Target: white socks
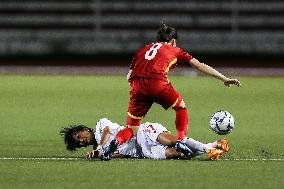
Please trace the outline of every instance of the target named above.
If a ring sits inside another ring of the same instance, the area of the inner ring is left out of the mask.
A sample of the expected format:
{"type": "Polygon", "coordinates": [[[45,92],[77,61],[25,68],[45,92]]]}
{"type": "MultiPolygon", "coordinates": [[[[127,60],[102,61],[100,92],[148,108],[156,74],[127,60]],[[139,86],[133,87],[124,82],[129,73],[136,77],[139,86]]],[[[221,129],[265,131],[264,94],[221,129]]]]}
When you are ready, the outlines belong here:
{"type": "Polygon", "coordinates": [[[213,147],[215,142],[206,144],[200,142],[196,140],[191,138],[187,138],[186,143],[186,144],[192,151],[202,153],[209,152],[210,149],[215,148],[213,147]]]}
{"type": "Polygon", "coordinates": [[[208,146],[212,148],[216,148],[217,144],[217,141],[214,142],[205,144],[208,146]]]}
{"type": "Polygon", "coordinates": [[[204,153],[208,153],[212,148],[216,148],[217,144],[217,141],[216,141],[209,143],[205,144],[201,142],[191,138],[186,138],[185,142],[188,147],[192,150],[193,154],[191,154],[191,158],[201,155],[204,153]]]}

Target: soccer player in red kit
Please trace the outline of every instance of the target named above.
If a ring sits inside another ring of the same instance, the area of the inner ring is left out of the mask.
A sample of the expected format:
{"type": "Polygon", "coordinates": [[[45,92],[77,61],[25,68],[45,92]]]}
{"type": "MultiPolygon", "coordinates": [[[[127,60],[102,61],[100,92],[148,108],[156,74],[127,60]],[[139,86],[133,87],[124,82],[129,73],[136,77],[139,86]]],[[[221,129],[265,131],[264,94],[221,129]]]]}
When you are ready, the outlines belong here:
{"type": "Polygon", "coordinates": [[[177,151],[184,153],[186,155],[190,152],[185,145],[182,144],[187,132],[189,119],[187,108],[180,94],[172,85],[168,79],[167,75],[169,71],[178,65],[183,64],[187,64],[208,75],[210,75],[224,82],[225,86],[235,85],[240,87],[240,82],[236,79],[232,79],[228,78],[209,66],[200,62],[182,49],[177,47],[176,48],[177,31],[172,27],[162,24],[158,32],[157,38],[157,42],[146,45],[137,51],[132,61],[129,72],[127,76],[130,86],[130,98],[128,108],[127,123],[127,127],[119,132],[116,137],[105,151],[102,160],[108,160],[119,144],[122,144],[130,139],[137,131],[141,121],[151,107],[153,103],[158,103],[165,109],[174,109],[176,113],[176,119],[175,121],[177,133],[177,142],[172,144],[176,147],[177,151]]]}

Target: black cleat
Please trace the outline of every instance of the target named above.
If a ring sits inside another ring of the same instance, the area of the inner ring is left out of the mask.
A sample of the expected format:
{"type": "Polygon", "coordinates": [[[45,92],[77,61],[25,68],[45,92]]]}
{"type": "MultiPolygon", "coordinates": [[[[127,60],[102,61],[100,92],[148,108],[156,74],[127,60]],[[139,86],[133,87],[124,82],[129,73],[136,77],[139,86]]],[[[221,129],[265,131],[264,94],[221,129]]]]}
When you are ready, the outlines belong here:
{"type": "Polygon", "coordinates": [[[184,154],[184,156],[188,157],[193,154],[193,153],[188,146],[184,143],[180,141],[177,141],[175,145],[176,151],[184,154]]]}
{"type": "Polygon", "coordinates": [[[101,160],[104,161],[109,161],[111,159],[113,151],[114,153],[117,148],[119,144],[118,140],[115,139],[111,141],[108,147],[104,149],[104,151],[101,156],[101,160]]]}
{"type": "Polygon", "coordinates": [[[102,162],[103,161],[109,161],[111,158],[112,157],[111,154],[107,155],[107,156],[103,153],[100,158],[102,162]]]}

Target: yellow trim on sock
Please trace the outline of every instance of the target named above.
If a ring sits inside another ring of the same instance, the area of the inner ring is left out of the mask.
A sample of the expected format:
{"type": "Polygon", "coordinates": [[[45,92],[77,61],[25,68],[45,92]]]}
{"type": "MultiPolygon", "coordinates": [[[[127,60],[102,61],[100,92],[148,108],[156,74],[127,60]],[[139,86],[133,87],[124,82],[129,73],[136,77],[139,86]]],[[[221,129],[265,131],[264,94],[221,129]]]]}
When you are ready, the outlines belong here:
{"type": "Polygon", "coordinates": [[[145,117],[143,116],[140,117],[132,115],[129,111],[128,114],[128,116],[132,118],[133,119],[143,119],[145,117]]]}

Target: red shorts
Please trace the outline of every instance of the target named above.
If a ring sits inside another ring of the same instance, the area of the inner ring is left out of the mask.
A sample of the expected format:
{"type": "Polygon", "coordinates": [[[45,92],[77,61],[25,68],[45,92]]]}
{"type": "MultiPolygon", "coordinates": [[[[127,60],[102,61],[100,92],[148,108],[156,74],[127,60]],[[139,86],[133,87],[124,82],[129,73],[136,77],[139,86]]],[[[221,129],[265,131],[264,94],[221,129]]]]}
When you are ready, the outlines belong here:
{"type": "Polygon", "coordinates": [[[180,104],[182,97],[174,88],[170,82],[165,81],[157,79],[139,78],[135,78],[131,80],[130,91],[130,98],[128,106],[128,114],[127,125],[134,126],[138,126],[142,118],[146,115],[148,111],[151,107],[154,102],[160,104],[164,109],[168,109],[180,104]]]}

